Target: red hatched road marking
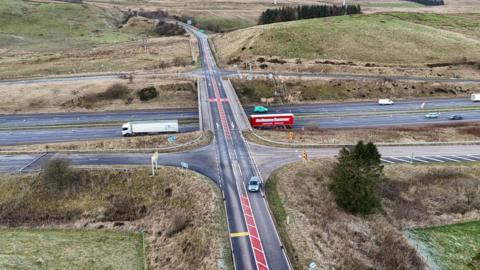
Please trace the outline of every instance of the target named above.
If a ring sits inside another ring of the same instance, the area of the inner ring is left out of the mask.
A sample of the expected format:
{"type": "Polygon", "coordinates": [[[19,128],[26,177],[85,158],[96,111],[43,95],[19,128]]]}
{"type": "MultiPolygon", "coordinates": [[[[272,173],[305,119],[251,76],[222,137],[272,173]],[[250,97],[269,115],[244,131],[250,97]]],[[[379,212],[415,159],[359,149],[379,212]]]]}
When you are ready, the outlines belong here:
{"type": "Polygon", "coordinates": [[[231,137],[230,129],[228,124],[227,119],[223,105],[221,101],[220,100],[220,92],[217,86],[217,82],[214,76],[211,78],[217,102],[217,108],[218,106],[219,114],[221,119],[221,123],[223,128],[224,134],[227,139],[230,139],[231,137]]]}
{"type": "Polygon", "coordinates": [[[211,98],[210,97],[209,102],[228,102],[228,99],[224,98],[211,98]]]}
{"type": "Polygon", "coordinates": [[[255,220],[252,212],[250,203],[249,199],[247,195],[240,195],[241,202],[242,208],[249,233],[250,240],[257,266],[257,269],[262,270],[269,270],[267,264],[265,255],[261,241],[259,237],[258,230],[257,231],[255,220]]]}

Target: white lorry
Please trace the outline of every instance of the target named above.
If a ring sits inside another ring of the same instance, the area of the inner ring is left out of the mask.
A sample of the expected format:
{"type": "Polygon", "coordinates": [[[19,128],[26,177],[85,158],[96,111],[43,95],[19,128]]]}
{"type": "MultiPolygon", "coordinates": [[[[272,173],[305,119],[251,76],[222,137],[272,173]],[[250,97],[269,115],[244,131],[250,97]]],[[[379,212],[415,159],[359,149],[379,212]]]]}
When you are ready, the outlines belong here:
{"type": "Polygon", "coordinates": [[[471,101],[475,102],[480,101],[480,93],[473,93],[475,94],[471,94],[471,101]]]}
{"type": "Polygon", "coordinates": [[[394,103],[394,101],[390,99],[379,99],[378,102],[379,105],[393,105],[394,103]]]}
{"type": "Polygon", "coordinates": [[[131,136],[144,134],[167,133],[175,133],[179,132],[178,120],[159,120],[157,121],[145,121],[127,122],[122,125],[122,136],[131,136]]]}

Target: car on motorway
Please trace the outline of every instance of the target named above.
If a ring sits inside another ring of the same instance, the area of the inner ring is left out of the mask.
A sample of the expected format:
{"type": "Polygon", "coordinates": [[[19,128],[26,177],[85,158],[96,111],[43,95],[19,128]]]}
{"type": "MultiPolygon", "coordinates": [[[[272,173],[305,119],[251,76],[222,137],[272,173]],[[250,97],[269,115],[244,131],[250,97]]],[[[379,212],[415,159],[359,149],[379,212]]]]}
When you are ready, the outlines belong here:
{"type": "Polygon", "coordinates": [[[268,112],[268,108],[263,106],[255,106],[254,109],[254,113],[266,113],[268,112]]]}
{"type": "Polygon", "coordinates": [[[252,176],[249,181],[248,184],[248,188],[247,186],[248,191],[253,192],[258,192],[260,189],[260,182],[258,177],[256,176],[252,176]]]}
{"type": "Polygon", "coordinates": [[[438,118],[439,114],[434,112],[430,112],[432,113],[427,113],[425,116],[425,118],[430,119],[434,118],[438,118]]]}
{"type": "Polygon", "coordinates": [[[452,120],[462,120],[463,118],[463,116],[459,115],[452,115],[447,119],[452,120]]]}
{"type": "Polygon", "coordinates": [[[393,105],[394,103],[394,101],[390,99],[379,99],[378,102],[379,105],[393,105]]]}

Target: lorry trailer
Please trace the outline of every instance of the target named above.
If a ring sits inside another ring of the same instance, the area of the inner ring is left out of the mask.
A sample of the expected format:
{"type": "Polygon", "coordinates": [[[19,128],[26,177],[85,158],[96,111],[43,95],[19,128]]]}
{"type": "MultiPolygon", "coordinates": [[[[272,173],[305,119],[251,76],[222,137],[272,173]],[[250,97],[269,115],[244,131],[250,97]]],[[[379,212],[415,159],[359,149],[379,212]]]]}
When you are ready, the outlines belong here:
{"type": "Polygon", "coordinates": [[[175,133],[179,132],[178,120],[158,120],[156,121],[143,121],[127,122],[122,125],[122,136],[130,136],[150,134],[167,133],[175,133]]]}
{"type": "Polygon", "coordinates": [[[288,114],[270,114],[254,115],[250,115],[250,118],[249,116],[251,126],[255,128],[264,127],[281,127],[292,128],[292,127],[294,123],[294,115],[290,113],[286,113],[288,114]]]}

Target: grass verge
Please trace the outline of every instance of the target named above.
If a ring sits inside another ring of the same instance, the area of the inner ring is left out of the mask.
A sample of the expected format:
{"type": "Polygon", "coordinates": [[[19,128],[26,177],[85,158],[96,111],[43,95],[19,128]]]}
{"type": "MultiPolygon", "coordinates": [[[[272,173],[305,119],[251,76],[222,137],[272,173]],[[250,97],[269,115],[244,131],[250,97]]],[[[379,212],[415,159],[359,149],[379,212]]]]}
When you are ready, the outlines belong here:
{"type": "Polygon", "coordinates": [[[422,243],[427,247],[427,252],[441,269],[448,269],[469,270],[478,269],[480,262],[478,259],[480,252],[480,221],[471,222],[444,226],[409,230],[409,236],[422,243]]]}
{"type": "Polygon", "coordinates": [[[144,260],[143,245],[140,233],[121,231],[97,230],[52,230],[42,229],[38,230],[24,229],[0,229],[0,248],[2,255],[0,259],[0,268],[7,269],[73,269],[135,269],[144,269],[144,260]]]}
{"type": "Polygon", "coordinates": [[[301,265],[300,265],[298,260],[298,256],[294,247],[290,239],[286,228],[288,216],[283,204],[282,200],[279,195],[277,187],[278,183],[278,178],[275,175],[267,180],[265,188],[266,192],[266,197],[273,215],[277,230],[279,234],[285,249],[293,265],[294,269],[302,269],[301,265]]]}
{"type": "Polygon", "coordinates": [[[7,153],[36,152],[40,153],[48,151],[53,152],[113,152],[117,151],[128,152],[148,152],[157,151],[163,153],[185,151],[200,147],[205,146],[211,143],[213,136],[211,131],[201,132],[197,132],[174,134],[178,138],[175,142],[170,144],[167,139],[173,134],[165,135],[139,136],[123,138],[113,138],[109,139],[58,143],[24,145],[6,146],[0,146],[0,152],[7,153]]]}

